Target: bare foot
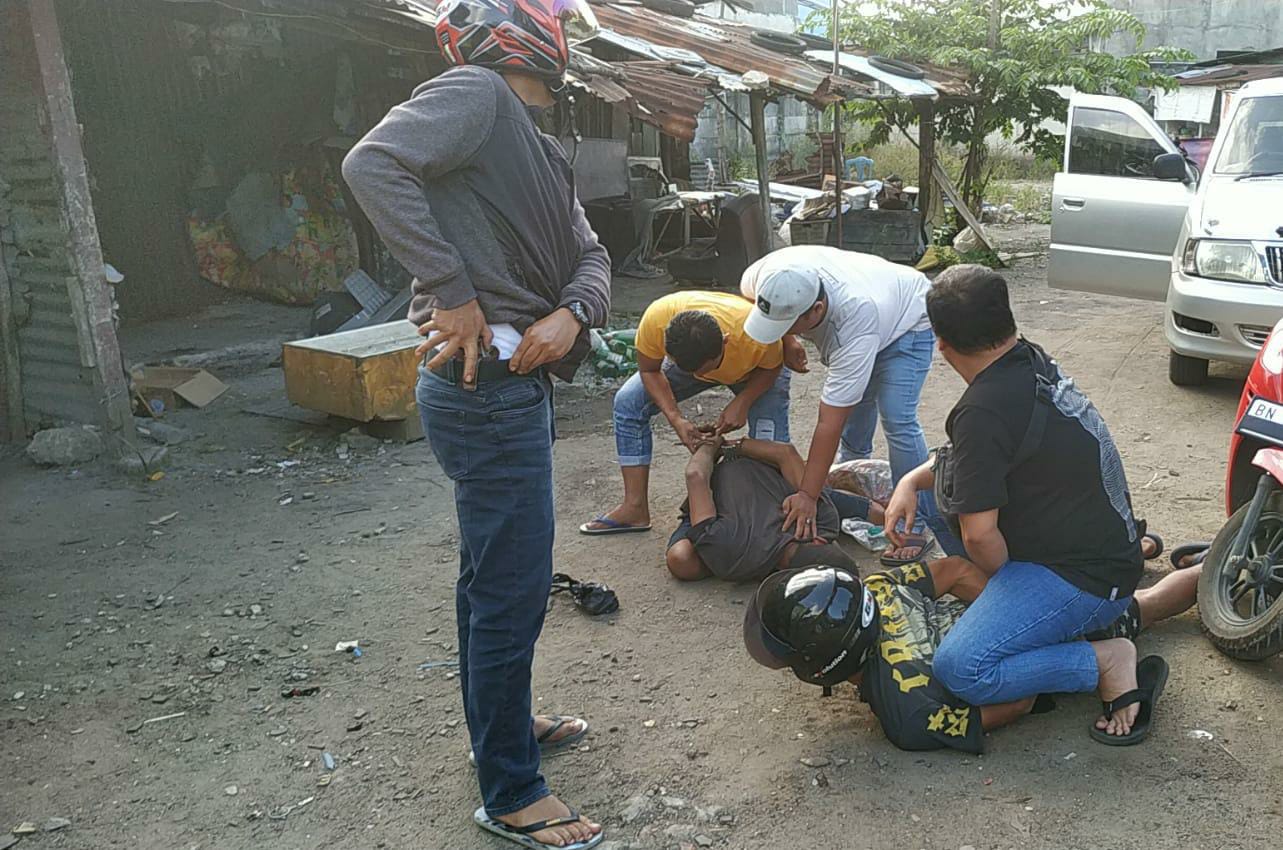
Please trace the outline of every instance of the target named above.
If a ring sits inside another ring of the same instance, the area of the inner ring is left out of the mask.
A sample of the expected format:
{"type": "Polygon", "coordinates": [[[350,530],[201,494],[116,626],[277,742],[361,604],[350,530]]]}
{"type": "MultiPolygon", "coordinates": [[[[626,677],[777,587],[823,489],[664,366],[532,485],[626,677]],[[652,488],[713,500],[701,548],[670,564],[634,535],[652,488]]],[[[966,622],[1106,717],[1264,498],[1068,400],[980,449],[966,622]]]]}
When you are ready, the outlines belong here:
{"type": "MultiPolygon", "coordinates": [[[[554,744],[574,735],[580,734],[588,726],[584,720],[577,718],[566,718],[566,722],[549,738],[542,743],[549,744],[554,744]]],[[[555,721],[547,716],[540,715],[535,717],[533,725],[534,733],[537,738],[543,735],[554,725],[555,721]]]]}
{"type": "MultiPolygon", "coordinates": [[[[1137,687],[1137,653],[1134,644],[1129,640],[1121,638],[1090,643],[1097,656],[1099,671],[1099,693],[1102,701],[1108,702],[1137,687]]],[[[1122,736],[1129,734],[1139,712],[1140,704],[1133,704],[1120,709],[1107,717],[1103,715],[1096,721],[1096,728],[1111,735],[1122,736]]]]}
{"type": "Polygon", "coordinates": [[[897,548],[889,548],[883,551],[882,555],[888,558],[910,560],[917,559],[921,554],[923,547],[919,546],[908,546],[897,548]]]}
{"type": "Polygon", "coordinates": [[[1157,541],[1147,536],[1142,538],[1141,543],[1142,555],[1145,560],[1150,560],[1157,556],[1158,552],[1158,548],[1157,541]]]}
{"type": "MultiPolygon", "coordinates": [[[[569,808],[556,797],[549,795],[518,811],[494,818],[511,826],[521,827],[541,821],[567,817],[571,814],[569,808]]],[[[601,831],[601,826],[581,816],[578,821],[563,825],[548,828],[529,834],[535,841],[556,846],[563,846],[588,840],[601,831]]]]}
{"type": "MultiPolygon", "coordinates": [[[[604,515],[608,519],[629,526],[646,526],[650,524],[648,506],[635,507],[626,505],[619,505],[604,515]]],[[[611,527],[599,520],[595,519],[586,523],[586,527],[591,530],[602,530],[611,527]]]]}

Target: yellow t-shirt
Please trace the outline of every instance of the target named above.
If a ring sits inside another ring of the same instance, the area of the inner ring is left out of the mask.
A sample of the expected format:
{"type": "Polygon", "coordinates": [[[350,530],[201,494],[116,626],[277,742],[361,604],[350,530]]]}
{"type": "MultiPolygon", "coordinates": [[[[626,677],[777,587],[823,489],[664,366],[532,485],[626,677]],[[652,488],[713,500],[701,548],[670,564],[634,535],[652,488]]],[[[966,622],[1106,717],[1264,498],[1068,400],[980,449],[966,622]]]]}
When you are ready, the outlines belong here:
{"type": "Polygon", "coordinates": [[[690,310],[706,312],[715,319],[726,337],[722,360],[717,369],[695,376],[706,382],[731,385],[741,382],[756,368],[772,369],[782,364],[782,343],[766,345],[756,342],[744,332],[744,324],[753,307],[752,303],[737,294],[711,291],[682,291],[665,296],[651,303],[641,318],[635,340],[636,351],[657,361],[665,356],[665,330],[672,319],[679,313],[690,310]]]}

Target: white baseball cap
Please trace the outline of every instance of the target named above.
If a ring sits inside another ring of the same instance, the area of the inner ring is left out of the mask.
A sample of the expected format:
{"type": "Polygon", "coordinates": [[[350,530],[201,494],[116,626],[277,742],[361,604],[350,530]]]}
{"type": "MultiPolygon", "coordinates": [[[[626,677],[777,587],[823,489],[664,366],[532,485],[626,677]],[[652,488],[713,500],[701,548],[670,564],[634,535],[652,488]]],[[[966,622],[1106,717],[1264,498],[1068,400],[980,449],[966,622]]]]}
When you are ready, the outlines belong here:
{"type": "Polygon", "coordinates": [[[780,340],[789,330],[798,318],[816,303],[821,290],[818,274],[812,269],[786,268],[765,271],[756,287],[755,298],[756,304],[745,323],[744,330],[753,339],[762,344],[771,344],[780,340]]]}

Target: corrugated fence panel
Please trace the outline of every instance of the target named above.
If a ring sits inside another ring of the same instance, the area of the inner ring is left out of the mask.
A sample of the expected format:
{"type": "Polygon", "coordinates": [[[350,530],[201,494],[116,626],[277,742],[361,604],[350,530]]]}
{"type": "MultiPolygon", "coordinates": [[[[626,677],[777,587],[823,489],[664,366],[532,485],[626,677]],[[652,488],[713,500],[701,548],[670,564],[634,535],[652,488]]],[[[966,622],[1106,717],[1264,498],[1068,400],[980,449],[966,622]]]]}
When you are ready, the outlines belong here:
{"type": "Polygon", "coordinates": [[[92,371],[81,366],[77,336],[68,294],[68,280],[74,280],[67,252],[67,233],[62,212],[61,193],[55,174],[41,97],[39,73],[23,3],[0,0],[0,79],[0,225],[0,254],[8,272],[16,321],[25,419],[30,430],[63,420],[94,422],[99,415],[92,371]]]}

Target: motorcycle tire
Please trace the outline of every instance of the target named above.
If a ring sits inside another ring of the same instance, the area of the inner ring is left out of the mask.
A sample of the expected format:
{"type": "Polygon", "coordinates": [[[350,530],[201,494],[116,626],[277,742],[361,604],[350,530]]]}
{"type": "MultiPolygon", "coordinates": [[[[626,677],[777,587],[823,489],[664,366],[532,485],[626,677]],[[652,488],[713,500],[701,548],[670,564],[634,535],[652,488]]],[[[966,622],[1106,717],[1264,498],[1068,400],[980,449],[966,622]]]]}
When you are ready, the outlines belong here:
{"type": "Polygon", "coordinates": [[[794,55],[800,55],[808,49],[807,42],[795,35],[767,30],[754,30],[750,36],[750,41],[756,45],[780,53],[794,55]]]}
{"type": "Polygon", "coordinates": [[[909,79],[918,80],[924,79],[926,75],[924,70],[918,66],[907,62],[877,55],[868,56],[869,64],[877,69],[909,79]]]}
{"type": "Polygon", "coordinates": [[[813,50],[833,50],[833,45],[832,39],[810,33],[802,32],[798,32],[794,35],[806,44],[807,48],[813,50]]]}
{"type": "MultiPolygon", "coordinates": [[[[1231,588],[1235,581],[1227,562],[1236,537],[1245,520],[1251,502],[1241,506],[1229,519],[1214,539],[1203,563],[1197,594],[1201,626],[1204,633],[1217,649],[1227,656],[1240,660],[1259,661],[1283,651],[1283,582],[1279,588],[1279,595],[1267,604],[1264,611],[1245,616],[1230,598],[1231,588]]],[[[1277,490],[1268,496],[1252,539],[1269,539],[1283,531],[1283,491],[1277,490]]]]}
{"type": "Polygon", "coordinates": [[[692,18],[695,12],[695,4],[687,0],[641,0],[641,5],[645,8],[683,18],[692,18]]]}

